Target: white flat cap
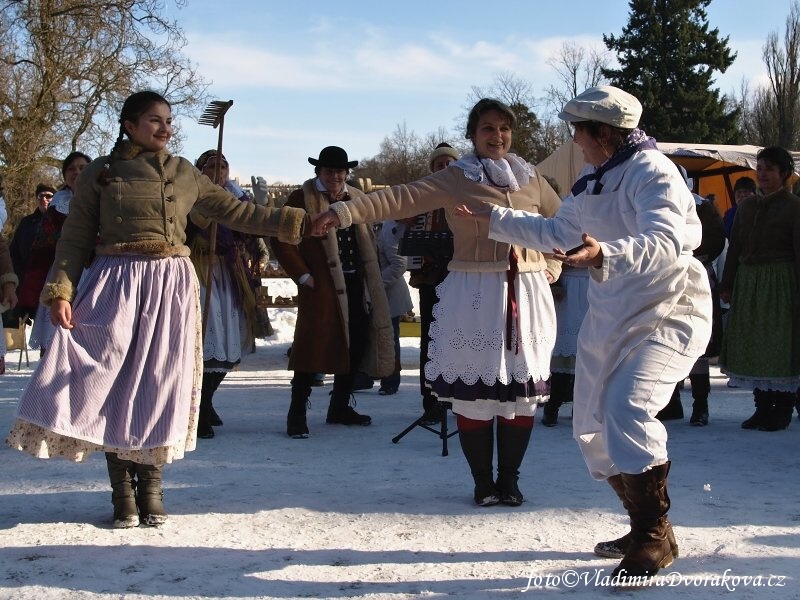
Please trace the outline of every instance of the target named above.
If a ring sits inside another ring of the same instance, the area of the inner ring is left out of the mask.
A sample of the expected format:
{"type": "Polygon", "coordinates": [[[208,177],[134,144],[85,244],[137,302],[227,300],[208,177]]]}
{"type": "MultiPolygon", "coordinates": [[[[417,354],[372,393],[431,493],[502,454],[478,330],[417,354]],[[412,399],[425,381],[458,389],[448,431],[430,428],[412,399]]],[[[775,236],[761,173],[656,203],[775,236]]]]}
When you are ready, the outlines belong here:
{"type": "Polygon", "coordinates": [[[636,97],[614,86],[601,86],[588,89],[566,103],[558,117],[567,122],[594,121],[625,129],[632,129],[637,126],[642,112],[642,106],[636,97]]]}

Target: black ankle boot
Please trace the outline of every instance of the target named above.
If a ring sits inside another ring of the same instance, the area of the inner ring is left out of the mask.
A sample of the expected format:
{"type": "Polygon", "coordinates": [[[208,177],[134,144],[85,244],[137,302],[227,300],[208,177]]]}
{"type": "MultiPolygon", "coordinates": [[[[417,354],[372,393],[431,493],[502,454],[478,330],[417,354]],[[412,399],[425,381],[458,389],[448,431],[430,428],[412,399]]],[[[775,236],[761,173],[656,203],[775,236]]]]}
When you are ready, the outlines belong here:
{"type": "Polygon", "coordinates": [[[705,373],[706,374],[690,375],[690,379],[692,391],[692,395],[694,399],[692,414],[690,418],[690,425],[695,426],[706,426],[708,423],[708,397],[710,393],[710,380],[709,375],[705,373]]]}
{"type": "Polygon", "coordinates": [[[197,438],[202,439],[211,439],[215,437],[215,433],[213,429],[209,423],[207,416],[201,416],[198,422],[197,438]]]}
{"type": "Polygon", "coordinates": [[[684,414],[680,396],[680,383],[675,388],[669,402],[662,410],[657,413],[656,418],[663,422],[669,420],[678,420],[684,418],[684,414]]]}
{"type": "Polygon", "coordinates": [[[543,415],[541,419],[542,426],[553,427],[558,424],[558,415],[559,407],[552,398],[543,406],[543,415]]]}
{"type": "Polygon", "coordinates": [[[208,425],[213,426],[222,426],[223,422],[213,406],[213,397],[227,373],[226,372],[204,371],[202,383],[202,395],[207,395],[207,417],[208,425]]]}
{"type": "Polygon", "coordinates": [[[770,400],[768,407],[768,413],[758,428],[761,431],[766,431],[770,432],[784,430],[790,425],[793,412],[794,398],[794,394],[783,392],[768,392],[768,396],[770,400]]]}
{"type": "Polygon", "coordinates": [[[753,393],[754,398],[755,410],[752,416],[747,419],[741,424],[741,428],[749,430],[759,429],[761,425],[766,423],[771,410],[771,399],[768,392],[756,388],[753,393]]]}
{"type": "Polygon", "coordinates": [[[204,371],[202,379],[201,398],[198,421],[197,437],[201,439],[210,439],[215,437],[213,426],[222,424],[221,420],[214,410],[212,402],[213,396],[226,374],[225,372],[204,371]]]}
{"type": "Polygon", "coordinates": [[[361,414],[355,411],[351,404],[355,404],[355,399],[349,391],[343,391],[337,386],[334,380],[334,388],[331,393],[331,398],[327,414],[326,421],[329,424],[356,425],[367,426],[371,424],[371,416],[361,414]]]}
{"type": "Polygon", "coordinates": [[[695,426],[704,426],[708,425],[708,404],[706,399],[696,399],[693,404],[692,414],[690,418],[690,425],[695,426]]]}
{"type": "Polygon", "coordinates": [[[306,439],[309,435],[306,418],[308,401],[310,394],[310,386],[302,384],[292,384],[291,401],[287,417],[287,435],[295,439],[306,439]]]}
{"type": "Polygon", "coordinates": [[[549,427],[557,426],[559,408],[566,399],[571,389],[574,377],[569,374],[555,372],[551,374],[550,383],[550,399],[543,405],[543,415],[541,421],[542,425],[549,427]]]}
{"type": "Polygon", "coordinates": [[[214,438],[215,433],[210,423],[209,404],[201,399],[201,402],[198,417],[197,439],[209,439],[214,438]]]}

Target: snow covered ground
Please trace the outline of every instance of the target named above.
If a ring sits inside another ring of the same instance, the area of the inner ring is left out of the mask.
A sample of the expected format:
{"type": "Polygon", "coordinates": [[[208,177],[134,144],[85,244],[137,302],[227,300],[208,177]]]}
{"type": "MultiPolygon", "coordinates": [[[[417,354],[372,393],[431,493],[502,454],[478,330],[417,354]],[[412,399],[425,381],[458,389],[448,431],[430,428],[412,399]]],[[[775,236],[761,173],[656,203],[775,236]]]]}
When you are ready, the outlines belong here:
{"type": "MultiPolygon", "coordinates": [[[[374,425],[360,429],[324,424],[328,386],[314,389],[309,413],[310,439],[297,441],[284,435],[291,373],[284,370],[295,312],[285,309],[273,311],[276,337],[263,342],[222,385],[214,402],[225,423],[212,440],[198,440],[198,449],[165,469],[165,502],[171,518],[161,529],[112,530],[110,492],[103,455],[93,455],[85,464],[37,460],[4,446],[0,450],[0,599],[356,598],[361,599],[442,598],[525,598],[538,593],[593,597],[606,594],[646,594],[648,598],[710,598],[734,592],[736,598],[800,598],[800,420],[781,433],[742,431],[739,423],[753,411],[750,393],[726,387],[726,378],[713,373],[710,426],[691,428],[687,420],[670,422],[672,519],[682,554],[656,589],[640,592],[613,592],[605,583],[617,561],[593,556],[594,543],[623,534],[628,522],[609,486],[590,480],[571,434],[570,407],[563,409],[560,425],[550,429],[537,424],[520,479],[526,501],[520,508],[473,506],[471,478],[456,437],[450,440],[450,456],[441,457],[441,442],[435,435],[417,428],[395,445],[390,441],[421,413],[416,367],[418,339],[403,338],[403,382],[398,395],[383,397],[374,390],[357,393],[357,410],[372,415],[374,425]]],[[[31,367],[16,371],[18,352],[7,354],[8,373],[0,378],[0,428],[4,435],[12,424],[16,401],[36,364],[39,352],[31,352],[31,367]]],[[[692,403],[687,389],[683,405],[692,403]]]]}

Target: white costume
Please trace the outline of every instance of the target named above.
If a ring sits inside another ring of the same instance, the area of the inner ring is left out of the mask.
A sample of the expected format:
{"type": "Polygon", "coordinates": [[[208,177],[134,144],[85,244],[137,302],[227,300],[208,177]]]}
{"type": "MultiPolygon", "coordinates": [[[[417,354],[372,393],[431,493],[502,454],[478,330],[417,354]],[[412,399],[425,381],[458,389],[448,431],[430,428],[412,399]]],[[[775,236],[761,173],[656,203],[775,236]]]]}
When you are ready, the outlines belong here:
{"type": "MultiPolygon", "coordinates": [[[[575,196],[568,196],[556,216],[552,218],[496,206],[492,210],[489,237],[498,241],[514,243],[546,251],[555,248],[568,249],[580,244],[583,232],[600,241],[604,263],[598,268],[590,268],[589,309],[579,334],[574,395],[573,432],[592,476],[600,480],[621,473],[637,474],[667,462],[665,427],[654,416],[668,401],[676,383],[686,376],[697,358],[704,353],[711,331],[711,295],[704,266],[691,255],[701,240],[701,226],[694,207],[694,200],[673,163],[657,150],[639,151],[601,176],[602,192],[593,194],[598,182],[590,180],[586,189],[575,196]]],[[[587,167],[583,174],[593,173],[595,167],[587,167]]]]}

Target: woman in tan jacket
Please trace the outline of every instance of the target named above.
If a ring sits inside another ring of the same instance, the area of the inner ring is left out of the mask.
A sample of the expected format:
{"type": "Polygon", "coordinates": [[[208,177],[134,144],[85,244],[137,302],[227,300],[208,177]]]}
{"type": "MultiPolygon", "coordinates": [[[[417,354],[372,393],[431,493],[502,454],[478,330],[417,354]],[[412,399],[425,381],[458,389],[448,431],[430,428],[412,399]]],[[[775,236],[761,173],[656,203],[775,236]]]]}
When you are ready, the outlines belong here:
{"type": "Polygon", "coordinates": [[[317,222],[320,234],[328,227],[404,218],[443,207],[454,238],[454,258],[448,265],[449,275],[436,289],[440,299],[434,308],[429,355],[424,373],[438,399],[450,402],[456,415],[461,445],[475,482],[474,501],[482,507],[499,503],[518,507],[524,500],[518,486],[518,472],[530,439],[537,404],[547,401],[550,358],[555,338],[555,313],[549,285],[560,274],[560,264],[537,251],[489,239],[487,224],[454,218],[454,207],[463,204],[478,206],[483,202],[554,216],[560,205],[559,197],[533,166],[510,152],[515,115],[510,108],[498,100],[482,99],[470,110],[465,136],[473,143],[474,153],[467,154],[449,167],[410,184],[395,186],[330,206],[332,211],[317,222]],[[498,473],[495,481],[493,469],[494,425],[497,418],[498,473]]]}
{"type": "Polygon", "coordinates": [[[168,518],[162,503],[161,467],[195,448],[202,361],[198,283],[185,241],[186,218],[192,209],[233,229],[298,242],[308,219],[301,209],[276,210],[242,202],[206,178],[188,160],[169,154],[166,149],[173,130],[170,105],[161,95],[148,91],[135,93],[126,100],[120,114],[120,133],[111,155],[94,161],[82,171],[56,250],[55,262],[40,300],[50,306],[52,321],[58,326],[49,348],[20,399],[17,419],[6,442],[41,459],[57,456],[80,462],[94,451],[105,451],[112,490],[114,527],[158,526],[168,518]],[[97,255],[83,272],[92,253],[97,255]]]}

